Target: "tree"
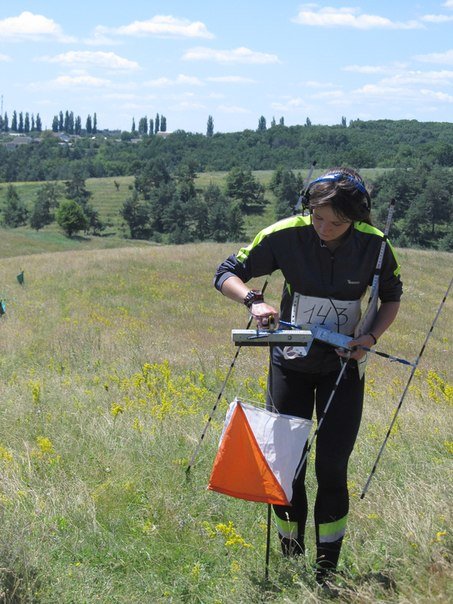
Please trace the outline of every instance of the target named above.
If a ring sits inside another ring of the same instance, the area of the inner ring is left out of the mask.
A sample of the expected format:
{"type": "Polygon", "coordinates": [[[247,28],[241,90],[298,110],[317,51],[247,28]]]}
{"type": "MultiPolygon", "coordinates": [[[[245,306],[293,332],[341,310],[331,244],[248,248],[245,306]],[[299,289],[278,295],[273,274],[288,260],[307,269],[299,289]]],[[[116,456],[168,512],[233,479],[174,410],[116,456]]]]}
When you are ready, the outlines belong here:
{"type": "Polygon", "coordinates": [[[18,128],[17,112],[14,109],[12,116],[11,125],[11,129],[13,132],[17,132],[18,128]]]}
{"type": "Polygon", "coordinates": [[[231,203],[228,214],[228,236],[229,240],[236,241],[241,241],[245,238],[244,225],[244,219],[240,207],[238,203],[231,203]]]}
{"type": "Polygon", "coordinates": [[[171,180],[171,176],[163,159],[155,159],[147,163],[141,171],[135,178],[135,189],[142,195],[145,200],[150,198],[151,191],[155,188],[158,188],[164,184],[168,184],[171,180]]]}
{"type": "Polygon", "coordinates": [[[23,114],[21,111],[19,114],[18,129],[19,134],[24,132],[24,121],[23,114]]]}
{"type": "Polygon", "coordinates": [[[151,119],[149,121],[149,127],[148,129],[149,135],[153,135],[154,133],[154,121],[155,120],[151,119]]]}
{"type": "Polygon", "coordinates": [[[53,118],[52,125],[52,131],[54,132],[58,132],[59,128],[59,124],[58,117],[56,114],[53,118]]]}
{"type": "Polygon", "coordinates": [[[140,118],[139,122],[138,131],[139,135],[141,135],[142,136],[147,134],[148,130],[148,119],[145,115],[145,117],[140,118]]]}
{"type": "Polygon", "coordinates": [[[75,120],[74,131],[76,135],[81,135],[82,131],[82,127],[81,118],[80,116],[77,116],[75,120]]]}
{"type": "Polygon", "coordinates": [[[162,115],[161,117],[160,124],[160,131],[162,132],[166,132],[167,130],[167,122],[166,117],[162,115]]]}
{"type": "Polygon", "coordinates": [[[232,199],[237,201],[241,210],[246,213],[250,214],[255,213],[261,213],[266,202],[264,198],[264,188],[255,178],[250,170],[245,170],[236,167],[231,169],[226,178],[226,185],[227,195],[232,199]]]}
{"type": "Polygon", "coordinates": [[[28,210],[23,202],[20,198],[14,186],[10,184],[7,189],[6,196],[6,201],[2,211],[3,215],[3,224],[8,227],[15,228],[26,224],[28,216],[28,210]]]}
{"type": "Polygon", "coordinates": [[[98,234],[105,229],[105,226],[99,217],[99,213],[89,202],[92,193],[86,189],[85,181],[80,173],[81,172],[75,172],[71,180],[65,182],[66,191],[65,194],[67,198],[76,201],[82,209],[87,220],[87,227],[90,227],[93,234],[98,234]]]}
{"type": "Polygon", "coordinates": [[[91,134],[92,132],[92,120],[91,115],[88,115],[86,121],[86,132],[87,134],[91,134]]]}
{"type": "Polygon", "coordinates": [[[88,220],[83,210],[79,204],[72,199],[68,199],[61,202],[56,213],[56,218],[57,222],[69,238],[71,236],[78,231],[86,229],[88,225],[88,220]]]}
{"type": "Polygon", "coordinates": [[[30,116],[28,112],[25,113],[24,126],[24,131],[27,135],[29,133],[31,128],[30,121],[30,116]]]}
{"type": "Polygon", "coordinates": [[[258,127],[258,131],[266,131],[267,127],[266,122],[266,120],[264,116],[262,116],[259,118],[258,127]]]}
{"type": "Polygon", "coordinates": [[[214,123],[213,119],[211,115],[208,116],[207,127],[206,136],[208,137],[212,137],[214,133],[214,123]]]}
{"type": "Polygon", "coordinates": [[[131,197],[126,199],[120,211],[120,214],[128,225],[130,232],[131,239],[149,239],[152,232],[150,221],[149,211],[146,205],[142,202],[140,200],[138,192],[134,190],[131,197]]]}
{"type": "Polygon", "coordinates": [[[160,117],[158,113],[157,112],[155,119],[155,133],[159,132],[160,130],[160,117]]]}
{"type": "Polygon", "coordinates": [[[36,131],[38,132],[42,132],[42,121],[40,116],[39,113],[36,116],[36,131]]]}
{"type": "Polygon", "coordinates": [[[93,134],[96,134],[98,131],[97,120],[97,116],[96,112],[94,112],[93,117],[93,134]]]}
{"type": "Polygon", "coordinates": [[[290,216],[293,212],[300,193],[303,187],[303,180],[300,175],[296,176],[291,170],[287,170],[280,166],[272,175],[269,187],[274,194],[276,198],[275,212],[277,220],[290,216]]]}
{"type": "Polygon", "coordinates": [[[49,182],[39,188],[36,194],[35,202],[30,215],[30,226],[35,229],[38,230],[47,225],[52,223],[54,219],[53,210],[58,207],[59,201],[63,193],[61,186],[56,183],[51,183],[49,182]]]}

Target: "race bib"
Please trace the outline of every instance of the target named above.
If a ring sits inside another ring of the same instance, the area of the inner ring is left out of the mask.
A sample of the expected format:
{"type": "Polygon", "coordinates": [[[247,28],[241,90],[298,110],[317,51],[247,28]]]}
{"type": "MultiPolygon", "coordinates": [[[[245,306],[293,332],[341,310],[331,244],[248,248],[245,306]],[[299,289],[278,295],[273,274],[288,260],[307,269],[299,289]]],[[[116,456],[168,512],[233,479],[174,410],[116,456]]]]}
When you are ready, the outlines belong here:
{"type": "MultiPolygon", "coordinates": [[[[360,319],[361,312],[360,299],[349,301],[324,298],[303,295],[296,293],[294,296],[291,318],[291,322],[296,325],[309,329],[314,326],[318,325],[335,332],[347,335],[353,335],[355,327],[360,319]]],[[[288,360],[304,356],[308,353],[306,347],[285,347],[283,350],[283,356],[288,360]]]]}

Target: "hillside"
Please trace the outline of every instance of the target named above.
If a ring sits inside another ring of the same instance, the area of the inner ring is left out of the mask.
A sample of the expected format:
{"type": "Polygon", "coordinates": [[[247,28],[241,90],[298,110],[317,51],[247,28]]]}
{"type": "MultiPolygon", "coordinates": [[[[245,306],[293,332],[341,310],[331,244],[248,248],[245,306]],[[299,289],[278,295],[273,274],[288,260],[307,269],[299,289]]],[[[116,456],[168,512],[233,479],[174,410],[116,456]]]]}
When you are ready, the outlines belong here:
{"type": "MultiPolygon", "coordinates": [[[[0,589],[6,601],[61,602],[238,602],[320,602],[310,567],[312,560],[293,562],[281,559],[276,538],[273,534],[269,583],[263,583],[266,507],[205,491],[228,399],[238,394],[251,401],[263,401],[267,360],[266,349],[243,349],[188,481],[185,471],[235,352],[230,340],[230,329],[245,326],[245,309],[227,301],[211,288],[212,275],[218,262],[236,248],[231,244],[184,245],[46,252],[0,259],[0,297],[6,299],[7,313],[0,320],[1,347],[0,364],[0,458],[2,511],[0,589]],[[15,276],[20,268],[25,270],[25,284],[19,285],[15,276]]],[[[448,463],[451,456],[452,384],[451,362],[452,298],[443,309],[368,495],[361,501],[359,496],[409,374],[407,368],[377,357],[370,359],[363,423],[350,468],[351,524],[344,550],[342,599],[369,604],[377,602],[447,602],[451,597],[448,463]]],[[[405,287],[402,310],[393,329],[379,343],[382,350],[412,360],[417,355],[451,277],[451,254],[399,249],[405,287]]],[[[277,300],[282,285],[277,274],[271,280],[267,298],[277,300]]],[[[313,467],[310,463],[310,498],[313,505],[313,467]]],[[[313,550],[313,533],[307,546],[313,550]]]]}
{"type": "MultiPolygon", "coordinates": [[[[101,237],[75,237],[71,239],[66,238],[55,223],[37,232],[28,227],[22,227],[15,229],[0,229],[1,234],[0,253],[4,257],[46,251],[62,251],[70,249],[88,249],[110,247],[123,247],[127,245],[148,245],[144,242],[125,240],[128,229],[124,227],[124,222],[120,215],[120,211],[126,199],[130,196],[134,181],[134,177],[90,178],[86,180],[86,188],[91,194],[90,202],[99,213],[101,220],[108,226],[101,237]]],[[[245,231],[248,238],[252,237],[257,231],[275,220],[274,206],[275,200],[268,187],[273,171],[267,170],[252,172],[255,179],[267,188],[265,195],[268,202],[263,215],[245,216],[245,231]]],[[[17,194],[30,211],[33,206],[37,193],[43,182],[20,182],[13,184],[17,194]]],[[[202,192],[211,182],[224,189],[227,172],[218,172],[197,173],[196,188],[202,192]]],[[[361,172],[368,182],[372,183],[378,175],[386,170],[366,169],[361,172]]],[[[0,184],[0,209],[6,202],[7,184],[0,184]]],[[[324,168],[319,167],[313,174],[313,178],[320,174],[324,168]]],[[[306,171],[302,171],[302,175],[306,177],[306,171]]]]}

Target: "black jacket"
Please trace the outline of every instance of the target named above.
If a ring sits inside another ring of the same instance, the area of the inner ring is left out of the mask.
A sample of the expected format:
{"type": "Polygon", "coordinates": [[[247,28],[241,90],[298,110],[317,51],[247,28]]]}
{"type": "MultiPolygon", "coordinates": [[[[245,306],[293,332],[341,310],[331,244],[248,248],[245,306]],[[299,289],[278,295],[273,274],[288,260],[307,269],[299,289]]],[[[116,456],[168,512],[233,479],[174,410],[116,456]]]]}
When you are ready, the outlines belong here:
{"type": "MultiPolygon", "coordinates": [[[[354,223],[337,249],[333,253],[324,245],[312,226],[310,217],[299,215],[282,220],[262,230],[248,247],[242,248],[237,255],[231,255],[217,269],[214,281],[215,287],[220,290],[224,281],[234,274],[246,283],[252,278],[270,274],[280,269],[285,280],[280,309],[281,320],[290,321],[295,293],[331,300],[359,301],[372,281],[384,233],[363,222],[354,223]]],[[[273,362],[298,370],[312,372],[335,370],[339,364],[339,358],[331,347],[316,342],[311,348],[308,356],[289,361],[284,358],[283,351],[280,347],[274,347],[272,353],[273,362]]],[[[399,301],[402,293],[399,267],[392,245],[388,243],[384,256],[379,283],[379,297],[382,302],[399,301]]]]}

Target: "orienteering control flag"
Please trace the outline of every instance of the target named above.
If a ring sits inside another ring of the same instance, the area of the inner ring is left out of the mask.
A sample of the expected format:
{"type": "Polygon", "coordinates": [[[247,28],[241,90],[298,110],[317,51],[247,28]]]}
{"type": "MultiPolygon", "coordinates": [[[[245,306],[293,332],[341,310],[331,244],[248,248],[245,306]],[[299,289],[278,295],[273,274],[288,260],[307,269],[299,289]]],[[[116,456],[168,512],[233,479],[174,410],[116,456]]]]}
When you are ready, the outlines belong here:
{"type": "Polygon", "coordinates": [[[292,497],[292,483],[299,463],[313,422],[302,418],[271,412],[242,402],[236,398],[230,405],[226,417],[217,455],[215,459],[209,482],[208,489],[246,500],[281,505],[290,505],[292,497]]]}

